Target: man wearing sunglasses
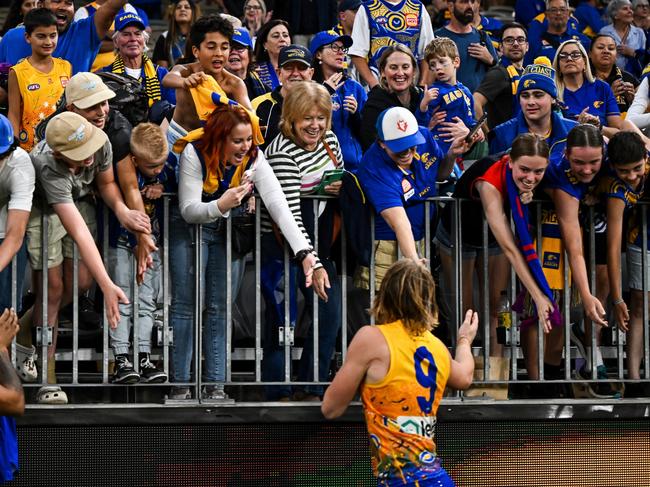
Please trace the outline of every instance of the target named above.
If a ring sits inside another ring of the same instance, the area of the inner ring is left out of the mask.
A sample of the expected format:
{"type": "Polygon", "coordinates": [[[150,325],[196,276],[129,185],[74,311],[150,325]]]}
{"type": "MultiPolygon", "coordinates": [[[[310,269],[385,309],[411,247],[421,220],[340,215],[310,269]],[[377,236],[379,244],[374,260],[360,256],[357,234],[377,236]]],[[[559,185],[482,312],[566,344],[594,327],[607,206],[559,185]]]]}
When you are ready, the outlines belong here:
{"type": "Polygon", "coordinates": [[[481,83],[473,94],[474,100],[475,117],[479,119],[486,110],[488,114],[488,128],[490,129],[514,117],[519,111],[519,104],[516,95],[519,79],[523,71],[523,60],[529,48],[525,26],[518,23],[505,24],[502,33],[502,56],[499,64],[490,69],[481,83]]]}

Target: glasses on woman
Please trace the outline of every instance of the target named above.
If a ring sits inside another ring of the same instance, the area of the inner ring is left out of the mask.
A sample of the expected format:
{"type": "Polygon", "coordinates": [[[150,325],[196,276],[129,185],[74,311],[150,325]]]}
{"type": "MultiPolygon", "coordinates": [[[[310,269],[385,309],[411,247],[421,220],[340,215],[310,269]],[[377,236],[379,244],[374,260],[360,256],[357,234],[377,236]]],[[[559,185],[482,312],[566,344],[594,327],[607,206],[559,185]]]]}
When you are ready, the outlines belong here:
{"type": "Polygon", "coordinates": [[[344,53],[344,54],[348,52],[348,48],[344,47],[343,45],[337,44],[330,44],[325,47],[327,47],[333,51],[337,53],[339,52],[344,53]]]}
{"type": "Polygon", "coordinates": [[[526,37],[520,36],[522,37],[509,37],[503,38],[502,42],[507,45],[513,45],[516,43],[520,45],[522,45],[527,42],[527,41],[526,37]]]}
{"type": "Polygon", "coordinates": [[[246,10],[262,10],[262,7],[259,5],[249,5],[244,8],[246,10]]]}
{"type": "Polygon", "coordinates": [[[562,53],[558,54],[558,58],[561,60],[565,61],[569,59],[575,61],[582,58],[582,54],[577,51],[573,51],[575,52],[567,53],[562,53]]]}

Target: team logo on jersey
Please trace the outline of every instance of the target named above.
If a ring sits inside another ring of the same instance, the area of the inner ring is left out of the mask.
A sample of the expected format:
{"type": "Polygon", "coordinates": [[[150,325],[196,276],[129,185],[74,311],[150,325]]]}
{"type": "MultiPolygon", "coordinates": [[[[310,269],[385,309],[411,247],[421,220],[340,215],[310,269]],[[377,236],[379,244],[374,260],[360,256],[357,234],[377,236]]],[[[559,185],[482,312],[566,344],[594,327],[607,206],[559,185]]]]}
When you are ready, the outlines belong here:
{"type": "Polygon", "coordinates": [[[560,263],[560,254],[556,252],[544,252],[543,257],[543,267],[551,269],[559,269],[560,263]]]}
{"type": "Polygon", "coordinates": [[[594,101],[593,105],[595,108],[599,108],[605,103],[602,101],[596,100],[598,101],[594,101]]]}
{"type": "Polygon", "coordinates": [[[27,89],[29,91],[34,91],[39,90],[41,86],[38,83],[28,84],[27,89]]]}
{"type": "Polygon", "coordinates": [[[418,16],[415,14],[406,14],[405,18],[406,24],[409,27],[417,27],[419,23],[418,20],[418,16]]]}
{"type": "Polygon", "coordinates": [[[382,16],[375,18],[375,22],[379,25],[385,25],[388,23],[388,19],[386,17],[382,16]]]}
{"type": "Polygon", "coordinates": [[[65,88],[67,86],[69,79],[67,76],[62,76],[58,79],[60,79],[60,82],[61,86],[65,88]]]}
{"type": "Polygon", "coordinates": [[[403,132],[406,132],[408,129],[408,122],[404,120],[400,119],[397,123],[397,129],[403,132]]]}

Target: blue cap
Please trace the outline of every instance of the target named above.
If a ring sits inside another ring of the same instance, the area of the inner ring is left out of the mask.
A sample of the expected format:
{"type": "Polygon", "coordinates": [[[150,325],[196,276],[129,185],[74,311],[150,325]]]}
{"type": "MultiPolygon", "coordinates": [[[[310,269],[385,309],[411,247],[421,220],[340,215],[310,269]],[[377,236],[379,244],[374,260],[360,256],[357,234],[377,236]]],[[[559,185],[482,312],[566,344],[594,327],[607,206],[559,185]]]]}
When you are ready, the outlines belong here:
{"type": "Polygon", "coordinates": [[[0,153],[4,153],[10,148],[14,141],[14,134],[12,126],[8,118],[0,114],[0,153]]]}
{"type": "Polygon", "coordinates": [[[425,142],[424,136],[420,133],[420,129],[414,114],[404,107],[393,107],[387,109],[380,113],[376,125],[378,139],[384,143],[392,152],[398,153],[419,145],[425,142]]]}
{"type": "Polygon", "coordinates": [[[145,26],[144,22],[140,16],[136,13],[128,11],[122,9],[118,13],[115,18],[115,30],[120,31],[130,25],[134,24],[142,30],[145,30],[145,26]]]}
{"type": "Polygon", "coordinates": [[[250,49],[253,49],[253,44],[251,38],[247,29],[240,27],[234,29],[234,33],[232,38],[232,42],[239,44],[250,49]]]}
{"type": "Polygon", "coordinates": [[[315,54],[319,49],[326,45],[330,44],[337,41],[341,42],[345,48],[349,48],[352,45],[353,41],[351,37],[347,35],[339,35],[336,31],[332,30],[322,31],[316,34],[312,40],[310,44],[310,51],[315,54]]]}

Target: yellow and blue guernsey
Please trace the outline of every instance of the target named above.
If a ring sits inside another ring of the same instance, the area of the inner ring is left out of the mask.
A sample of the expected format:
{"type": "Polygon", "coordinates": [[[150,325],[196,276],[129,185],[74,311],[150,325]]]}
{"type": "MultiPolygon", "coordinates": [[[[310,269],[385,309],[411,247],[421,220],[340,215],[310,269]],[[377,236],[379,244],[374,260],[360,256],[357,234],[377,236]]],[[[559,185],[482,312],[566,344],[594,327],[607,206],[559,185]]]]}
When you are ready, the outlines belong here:
{"type": "Polygon", "coordinates": [[[436,414],[450,374],[451,358],[446,346],[428,331],[418,336],[410,335],[400,321],[378,326],[388,345],[390,352],[390,367],[384,379],[377,384],[361,384],[361,395],[370,442],[372,467],[380,486],[410,485],[418,486],[435,485],[430,481],[435,480],[441,486],[454,485],[442,467],[436,451],[435,436],[436,414]]]}
{"type": "MultiPolygon", "coordinates": [[[[472,128],[476,123],[474,116],[474,101],[471,92],[460,81],[453,85],[448,83],[435,81],[429,88],[438,88],[438,96],[430,102],[426,113],[421,112],[418,108],[415,114],[419,125],[424,126],[428,125],[435,111],[437,110],[446,112],[445,122],[453,122],[455,117],[460,118],[468,128],[472,128]]],[[[447,142],[441,132],[442,126],[439,124],[431,130],[434,139],[438,144],[443,153],[447,153],[452,142],[447,142]]]]}
{"type": "Polygon", "coordinates": [[[368,55],[370,67],[377,67],[379,59],[384,49],[393,44],[404,44],[417,56],[422,20],[423,4],[418,0],[403,0],[394,6],[382,0],[371,0],[361,4],[366,11],[370,32],[370,49],[368,55]]]}
{"type": "MultiPolygon", "coordinates": [[[[643,248],[642,219],[642,212],[637,204],[639,200],[648,198],[648,189],[647,182],[650,171],[650,165],[646,165],[645,175],[635,189],[622,180],[618,178],[613,170],[605,177],[604,177],[599,185],[599,192],[609,198],[619,199],[623,201],[625,205],[624,213],[626,217],[627,225],[627,229],[626,242],[639,248],[643,248]]],[[[647,232],[650,237],[650,224],[647,232]]],[[[650,238],[648,238],[648,247],[650,247],[650,238]]],[[[647,219],[650,213],[646,213],[647,219]]]]}
{"type": "Polygon", "coordinates": [[[34,140],[36,126],[43,120],[53,113],[69,79],[72,75],[72,66],[68,61],[58,58],[53,58],[53,65],[51,70],[45,73],[33,67],[27,58],[12,67],[15,72],[22,101],[22,114],[18,136],[21,147],[27,151],[31,150],[37,141],[34,140]]]}

